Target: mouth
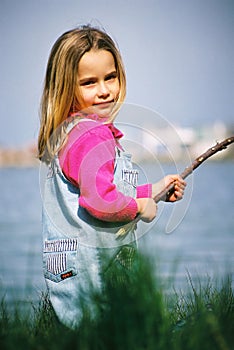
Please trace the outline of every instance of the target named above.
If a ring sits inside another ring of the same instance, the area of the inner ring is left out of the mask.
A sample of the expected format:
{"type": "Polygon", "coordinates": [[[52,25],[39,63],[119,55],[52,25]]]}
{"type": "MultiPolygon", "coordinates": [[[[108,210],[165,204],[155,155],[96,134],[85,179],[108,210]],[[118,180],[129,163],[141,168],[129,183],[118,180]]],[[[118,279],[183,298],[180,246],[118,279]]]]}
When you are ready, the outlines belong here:
{"type": "Polygon", "coordinates": [[[114,100],[110,100],[112,101],[107,101],[94,104],[93,106],[96,107],[103,109],[108,108],[114,103],[114,100]]]}

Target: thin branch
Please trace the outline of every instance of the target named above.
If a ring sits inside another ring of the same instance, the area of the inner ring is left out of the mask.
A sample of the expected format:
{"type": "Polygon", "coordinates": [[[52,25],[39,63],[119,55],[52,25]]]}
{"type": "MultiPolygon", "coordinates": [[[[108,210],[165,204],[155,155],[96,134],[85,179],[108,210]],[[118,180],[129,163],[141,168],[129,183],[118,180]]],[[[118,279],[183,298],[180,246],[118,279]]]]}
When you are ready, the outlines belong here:
{"type": "MultiPolygon", "coordinates": [[[[217,142],[217,144],[209,149],[198,157],[187,167],[184,170],[180,175],[184,180],[187,177],[197,168],[206,160],[218,152],[223,150],[227,148],[230,144],[234,142],[234,136],[228,138],[221,142],[217,142]]],[[[157,203],[162,200],[166,200],[170,195],[173,191],[174,187],[174,184],[170,184],[170,185],[166,187],[159,193],[154,197],[155,202],[157,203]]]]}
{"type": "MultiPolygon", "coordinates": [[[[198,157],[187,167],[184,170],[180,175],[184,180],[187,177],[206,160],[218,152],[223,150],[227,148],[230,144],[234,142],[234,136],[228,138],[221,142],[217,142],[217,144],[209,149],[198,157]]],[[[174,190],[174,184],[169,184],[171,185],[167,186],[159,193],[154,197],[155,202],[157,203],[162,200],[167,201],[167,200],[173,192],[174,190]]],[[[135,220],[123,226],[116,234],[117,238],[124,238],[128,232],[133,229],[136,224],[139,220],[139,216],[135,220]]]]}

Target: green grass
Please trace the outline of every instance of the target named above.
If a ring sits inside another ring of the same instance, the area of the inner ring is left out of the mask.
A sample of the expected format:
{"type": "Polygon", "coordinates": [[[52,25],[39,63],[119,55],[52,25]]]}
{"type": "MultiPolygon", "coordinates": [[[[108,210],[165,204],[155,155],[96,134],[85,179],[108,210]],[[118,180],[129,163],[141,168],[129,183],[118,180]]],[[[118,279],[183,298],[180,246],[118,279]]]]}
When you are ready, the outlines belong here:
{"type": "Polygon", "coordinates": [[[46,294],[41,296],[40,303],[36,306],[32,305],[32,312],[27,314],[16,307],[13,312],[7,309],[6,302],[2,301],[0,311],[0,349],[35,350],[85,349],[110,350],[118,349],[125,350],[154,350],[158,349],[165,350],[181,350],[185,349],[214,350],[218,349],[225,350],[234,348],[234,297],[230,278],[226,277],[218,287],[212,284],[210,278],[205,285],[200,284],[196,288],[188,272],[189,287],[186,293],[175,291],[169,295],[164,291],[160,279],[156,278],[151,264],[146,258],[138,257],[129,271],[127,268],[125,275],[118,266],[106,274],[105,281],[105,293],[93,296],[96,309],[96,316],[93,320],[86,309],[84,312],[84,318],[78,329],[71,330],[60,324],[55,315],[46,294]]]}

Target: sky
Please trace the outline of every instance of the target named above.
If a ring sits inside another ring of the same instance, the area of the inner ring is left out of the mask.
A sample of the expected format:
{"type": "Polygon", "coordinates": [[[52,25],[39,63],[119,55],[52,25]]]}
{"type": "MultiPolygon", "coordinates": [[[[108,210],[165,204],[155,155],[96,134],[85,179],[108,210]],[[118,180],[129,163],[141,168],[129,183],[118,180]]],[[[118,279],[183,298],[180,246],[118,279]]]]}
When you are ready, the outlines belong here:
{"type": "Polygon", "coordinates": [[[127,103],[142,106],[158,112],[173,123],[183,126],[196,126],[213,123],[220,120],[228,124],[234,123],[234,46],[233,40],[234,24],[234,0],[98,0],[0,0],[0,121],[0,145],[7,146],[27,145],[36,140],[39,127],[39,106],[46,66],[50,50],[56,39],[64,32],[78,25],[90,23],[105,29],[117,43],[123,58],[127,75],[127,103]]]}

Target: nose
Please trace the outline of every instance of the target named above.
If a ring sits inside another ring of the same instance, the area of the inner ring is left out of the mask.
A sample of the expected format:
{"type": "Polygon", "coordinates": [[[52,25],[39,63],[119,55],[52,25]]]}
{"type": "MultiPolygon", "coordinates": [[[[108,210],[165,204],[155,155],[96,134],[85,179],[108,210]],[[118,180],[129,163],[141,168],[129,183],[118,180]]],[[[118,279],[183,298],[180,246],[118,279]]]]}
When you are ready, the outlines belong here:
{"type": "Polygon", "coordinates": [[[98,86],[98,97],[101,98],[105,98],[109,97],[110,93],[109,89],[106,83],[104,82],[100,82],[98,86]]]}

